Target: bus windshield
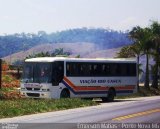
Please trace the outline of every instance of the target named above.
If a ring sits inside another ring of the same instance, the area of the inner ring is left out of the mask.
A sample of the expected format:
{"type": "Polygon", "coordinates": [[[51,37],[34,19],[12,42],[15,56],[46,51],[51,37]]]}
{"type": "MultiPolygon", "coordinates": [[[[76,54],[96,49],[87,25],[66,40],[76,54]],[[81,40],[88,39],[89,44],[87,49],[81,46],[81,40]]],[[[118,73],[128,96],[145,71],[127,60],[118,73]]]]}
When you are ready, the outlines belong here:
{"type": "Polygon", "coordinates": [[[51,67],[52,66],[51,63],[27,63],[29,62],[25,63],[24,69],[23,72],[23,77],[22,81],[28,83],[51,83],[51,76],[52,72],[51,67]]]}

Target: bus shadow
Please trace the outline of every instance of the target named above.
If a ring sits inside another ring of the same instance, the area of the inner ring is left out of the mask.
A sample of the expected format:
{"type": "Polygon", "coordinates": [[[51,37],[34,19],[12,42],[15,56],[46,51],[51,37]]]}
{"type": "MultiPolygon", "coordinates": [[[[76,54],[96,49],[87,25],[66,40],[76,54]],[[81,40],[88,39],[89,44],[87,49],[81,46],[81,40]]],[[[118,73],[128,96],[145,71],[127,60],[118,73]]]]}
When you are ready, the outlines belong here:
{"type": "Polygon", "coordinates": [[[105,102],[101,100],[92,100],[98,103],[110,103],[123,102],[136,101],[140,101],[138,100],[133,100],[121,99],[117,99],[119,100],[115,100],[111,102],[107,101],[105,102]]]}

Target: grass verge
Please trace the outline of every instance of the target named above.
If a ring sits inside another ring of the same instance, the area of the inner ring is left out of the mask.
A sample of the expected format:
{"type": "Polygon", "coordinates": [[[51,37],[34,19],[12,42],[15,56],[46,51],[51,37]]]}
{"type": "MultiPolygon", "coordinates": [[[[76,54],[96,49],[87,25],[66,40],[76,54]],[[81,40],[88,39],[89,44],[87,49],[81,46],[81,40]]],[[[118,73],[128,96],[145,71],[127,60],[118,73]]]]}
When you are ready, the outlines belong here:
{"type": "MultiPolygon", "coordinates": [[[[77,108],[79,107],[83,107],[97,105],[99,104],[94,101],[81,99],[76,98],[62,99],[30,99],[14,98],[12,97],[16,95],[14,94],[4,94],[5,93],[11,93],[12,89],[5,88],[1,90],[0,97],[2,94],[2,100],[1,98],[0,101],[0,118],[4,118],[11,117],[20,116],[24,115],[33,114],[45,112],[62,110],[69,109],[77,108]],[[5,97],[3,97],[4,95],[5,95],[5,97]],[[8,98],[7,96],[8,95],[8,98]]],[[[143,97],[160,95],[160,89],[155,89],[151,87],[150,89],[146,89],[145,87],[140,87],[140,91],[134,94],[123,96],[118,96],[114,99],[123,99],[128,98],[143,97]]]]}
{"type": "Polygon", "coordinates": [[[90,106],[97,105],[99,104],[95,102],[90,100],[83,100],[75,98],[73,99],[56,99],[58,100],[52,99],[26,99],[8,100],[0,100],[0,118],[12,117],[16,116],[20,116],[30,114],[40,113],[45,112],[61,110],[74,108],[90,106]]]}
{"type": "Polygon", "coordinates": [[[123,99],[130,98],[143,97],[155,96],[159,96],[160,94],[160,88],[158,89],[157,89],[150,87],[150,89],[146,89],[145,87],[140,87],[139,92],[133,94],[122,96],[116,96],[115,99],[123,99]]]}

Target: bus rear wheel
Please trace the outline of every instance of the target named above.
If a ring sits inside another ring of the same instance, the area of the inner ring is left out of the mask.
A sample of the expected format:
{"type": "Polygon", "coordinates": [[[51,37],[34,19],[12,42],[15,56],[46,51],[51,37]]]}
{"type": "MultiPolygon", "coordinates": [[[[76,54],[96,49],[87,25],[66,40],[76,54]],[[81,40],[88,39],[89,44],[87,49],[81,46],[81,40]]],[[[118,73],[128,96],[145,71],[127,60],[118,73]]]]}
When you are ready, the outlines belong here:
{"type": "Polygon", "coordinates": [[[61,91],[60,98],[70,98],[70,93],[68,89],[64,89],[61,91]]]}
{"type": "Polygon", "coordinates": [[[115,91],[112,89],[110,90],[109,90],[107,98],[108,102],[113,102],[114,100],[115,95],[115,91]]]}
{"type": "Polygon", "coordinates": [[[107,97],[103,97],[102,100],[104,102],[113,102],[114,100],[115,94],[115,90],[114,89],[110,89],[108,92],[108,93],[107,97]]]}

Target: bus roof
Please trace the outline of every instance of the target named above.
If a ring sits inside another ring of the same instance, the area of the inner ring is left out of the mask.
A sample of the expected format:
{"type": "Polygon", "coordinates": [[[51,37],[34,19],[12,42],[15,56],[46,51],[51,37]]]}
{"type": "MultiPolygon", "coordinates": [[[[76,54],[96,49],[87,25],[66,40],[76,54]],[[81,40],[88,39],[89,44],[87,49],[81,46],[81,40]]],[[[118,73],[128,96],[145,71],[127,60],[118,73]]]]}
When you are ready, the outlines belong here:
{"type": "Polygon", "coordinates": [[[134,58],[78,58],[62,57],[37,57],[39,58],[34,58],[26,59],[25,62],[49,62],[60,61],[75,62],[73,61],[78,62],[98,62],[96,61],[101,62],[121,62],[128,63],[126,62],[130,63],[128,62],[133,63],[131,62],[136,63],[136,59],[134,58]]]}

